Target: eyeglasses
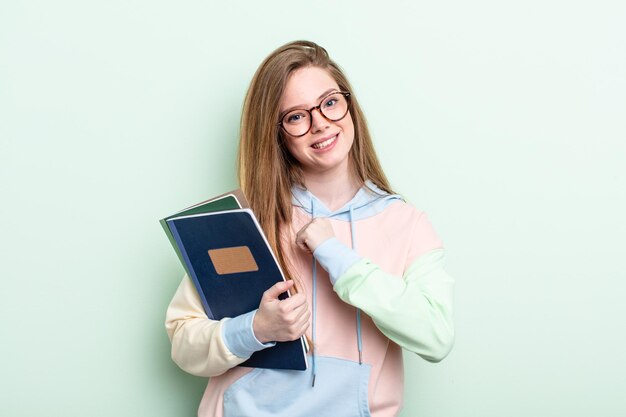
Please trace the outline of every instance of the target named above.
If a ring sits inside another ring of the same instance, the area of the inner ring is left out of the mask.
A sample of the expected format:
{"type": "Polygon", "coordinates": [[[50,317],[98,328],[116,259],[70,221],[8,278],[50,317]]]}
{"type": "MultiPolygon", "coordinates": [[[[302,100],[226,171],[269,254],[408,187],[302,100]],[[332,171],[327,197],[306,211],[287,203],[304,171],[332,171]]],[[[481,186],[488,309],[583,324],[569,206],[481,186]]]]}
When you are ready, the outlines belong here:
{"type": "Polygon", "coordinates": [[[294,137],[302,137],[310,131],[312,124],[312,110],[318,110],[321,115],[328,120],[335,122],[344,118],[347,114],[350,108],[351,100],[350,102],[351,93],[347,92],[333,92],[323,98],[318,106],[313,107],[309,109],[294,109],[283,115],[278,125],[282,127],[287,134],[294,137]]]}

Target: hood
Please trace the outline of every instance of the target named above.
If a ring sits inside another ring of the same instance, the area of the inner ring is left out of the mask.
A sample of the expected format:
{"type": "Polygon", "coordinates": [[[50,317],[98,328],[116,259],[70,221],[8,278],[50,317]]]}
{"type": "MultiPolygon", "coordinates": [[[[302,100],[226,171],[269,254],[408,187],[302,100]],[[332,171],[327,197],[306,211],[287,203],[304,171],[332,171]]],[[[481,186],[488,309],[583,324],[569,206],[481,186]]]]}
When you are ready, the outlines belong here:
{"type": "Polygon", "coordinates": [[[398,200],[403,200],[401,196],[396,194],[390,194],[382,190],[368,179],[351,200],[342,207],[334,211],[329,210],[320,200],[309,191],[297,185],[292,186],[292,204],[303,209],[307,213],[316,217],[327,217],[339,220],[348,221],[355,221],[374,216],[382,211],[391,203],[398,200]],[[352,218],[350,218],[350,212],[352,209],[352,218]]]}

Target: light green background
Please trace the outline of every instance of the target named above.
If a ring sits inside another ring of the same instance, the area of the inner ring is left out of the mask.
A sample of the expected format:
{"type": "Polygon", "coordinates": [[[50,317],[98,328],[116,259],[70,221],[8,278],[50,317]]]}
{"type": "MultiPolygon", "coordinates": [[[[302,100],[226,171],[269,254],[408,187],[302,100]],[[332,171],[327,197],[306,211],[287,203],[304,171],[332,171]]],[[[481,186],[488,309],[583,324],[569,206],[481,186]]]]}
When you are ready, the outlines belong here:
{"type": "Polygon", "coordinates": [[[624,1],[500,1],[378,2],[344,1],[285,2],[167,1],[2,1],[0,7],[0,172],[1,185],[0,308],[0,416],[193,416],[207,380],[186,375],[169,359],[169,345],[163,325],[165,309],[184,272],[157,221],[161,216],[236,186],[234,163],[242,98],[256,67],[271,50],[288,41],[304,37],[324,45],[346,71],[365,110],[382,163],[395,188],[428,213],[449,251],[449,271],[457,278],[456,347],[444,362],[433,365],[407,353],[405,417],[625,416],[626,220],[626,7],[624,1]]]}

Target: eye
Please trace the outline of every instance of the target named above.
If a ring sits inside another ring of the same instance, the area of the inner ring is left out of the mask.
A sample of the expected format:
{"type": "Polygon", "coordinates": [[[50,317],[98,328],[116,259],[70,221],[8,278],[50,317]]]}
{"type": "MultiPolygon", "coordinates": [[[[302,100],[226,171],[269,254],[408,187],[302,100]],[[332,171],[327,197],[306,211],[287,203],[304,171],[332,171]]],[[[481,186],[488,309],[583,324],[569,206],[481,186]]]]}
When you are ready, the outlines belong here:
{"type": "Polygon", "coordinates": [[[305,118],[306,120],[306,114],[302,112],[293,112],[295,113],[290,113],[285,116],[285,122],[289,124],[296,124],[302,122],[305,118]]]}
{"type": "Polygon", "coordinates": [[[338,100],[334,97],[332,97],[325,101],[324,106],[325,108],[332,107],[336,104],[338,100]]]}

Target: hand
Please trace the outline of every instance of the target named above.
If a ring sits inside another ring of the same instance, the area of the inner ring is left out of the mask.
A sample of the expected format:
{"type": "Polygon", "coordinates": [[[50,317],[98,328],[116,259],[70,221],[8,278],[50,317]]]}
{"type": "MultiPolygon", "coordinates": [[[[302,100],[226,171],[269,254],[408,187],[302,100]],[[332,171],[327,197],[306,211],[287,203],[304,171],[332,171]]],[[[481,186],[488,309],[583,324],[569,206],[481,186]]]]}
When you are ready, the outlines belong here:
{"type": "Polygon", "coordinates": [[[303,294],[299,293],[283,300],[279,300],[278,296],[293,286],[293,280],[278,282],[264,293],[253,322],[253,330],[256,337],[261,343],[290,341],[299,339],[305,332],[309,326],[309,319],[310,315],[306,298],[303,294]]]}
{"type": "Polygon", "coordinates": [[[296,235],[296,244],[302,249],[311,253],[323,242],[335,236],[334,231],[330,222],[327,218],[313,218],[310,222],[301,229],[296,235]]]}

